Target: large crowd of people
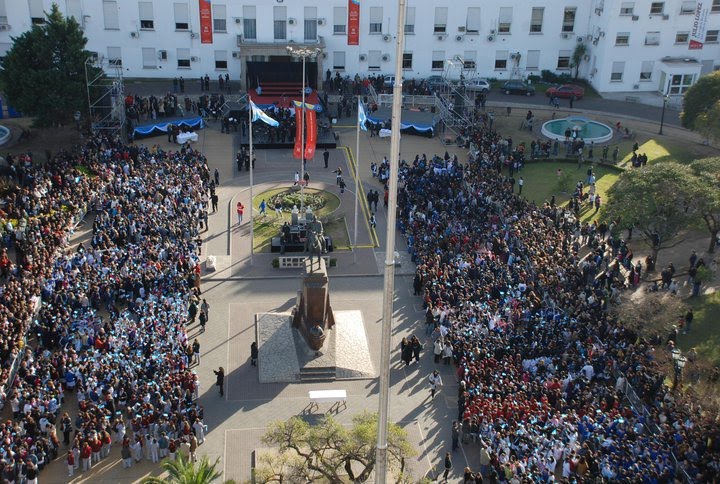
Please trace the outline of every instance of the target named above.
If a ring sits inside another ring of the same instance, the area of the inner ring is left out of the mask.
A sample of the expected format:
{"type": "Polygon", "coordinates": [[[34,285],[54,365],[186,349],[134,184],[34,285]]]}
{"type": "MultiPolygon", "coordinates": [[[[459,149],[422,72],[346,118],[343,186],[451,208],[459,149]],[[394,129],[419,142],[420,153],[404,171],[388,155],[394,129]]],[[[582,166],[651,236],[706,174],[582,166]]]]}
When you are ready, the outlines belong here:
{"type": "Polygon", "coordinates": [[[191,454],[204,437],[203,408],[196,401],[199,389],[196,375],[190,369],[191,344],[187,337],[188,307],[199,303],[199,222],[207,215],[210,175],[205,158],[188,146],[173,152],[130,145],[104,135],[94,135],[75,153],[61,152],[45,165],[33,165],[29,155],[17,159],[7,158],[13,179],[0,213],[3,222],[2,287],[0,305],[3,321],[0,343],[3,368],[4,401],[12,406],[13,418],[0,426],[0,453],[3,481],[21,482],[45,467],[53,459],[65,451],[70,475],[81,465],[84,471],[108,454],[113,443],[123,447],[123,457],[129,450],[134,458],[154,460],[175,453],[180,445],[190,446],[191,454]],[[92,225],[92,238],[73,248],[68,245],[74,228],[87,212],[84,223],[92,225]],[[78,403],[77,417],[73,422],[62,407],[67,394],[75,392],[78,403]],[[18,360],[17,376],[11,380],[10,367],[18,360]]]}
{"type": "Polygon", "coordinates": [[[466,442],[478,441],[482,449],[469,460],[480,469],[466,469],[466,481],[475,473],[507,482],[549,482],[560,476],[566,479],[600,479],[633,482],[670,482],[682,471],[698,482],[709,481],[720,472],[720,428],[711,416],[683,404],[680,396],[667,387],[657,357],[671,348],[672,342],[653,345],[612,317],[606,309],[629,282],[619,263],[628,257],[610,231],[582,225],[572,212],[552,201],[536,206],[514,193],[510,175],[505,170],[510,152],[499,134],[487,126],[479,125],[467,134],[472,150],[467,164],[454,157],[417,158],[404,174],[398,197],[400,229],[404,232],[412,258],[417,265],[414,289],[422,297],[427,313],[426,320],[437,356],[451,350],[459,382],[457,431],[466,442]],[[639,396],[643,406],[630,405],[625,396],[630,385],[639,396]]]}

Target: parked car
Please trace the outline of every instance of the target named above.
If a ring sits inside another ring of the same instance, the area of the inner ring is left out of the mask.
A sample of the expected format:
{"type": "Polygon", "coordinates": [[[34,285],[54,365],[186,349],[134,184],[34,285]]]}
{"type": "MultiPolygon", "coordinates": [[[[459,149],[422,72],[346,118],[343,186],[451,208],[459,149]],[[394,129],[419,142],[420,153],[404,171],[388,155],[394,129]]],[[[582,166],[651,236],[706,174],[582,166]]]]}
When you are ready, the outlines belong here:
{"type": "Polygon", "coordinates": [[[486,79],[480,78],[476,78],[466,81],[465,82],[465,87],[466,91],[478,92],[483,93],[488,93],[491,87],[489,83],[486,79]]]}
{"type": "Polygon", "coordinates": [[[580,86],[571,84],[566,84],[555,87],[551,87],[546,90],[546,96],[551,97],[554,95],[559,98],[570,98],[574,95],[576,99],[581,99],[584,95],[584,88],[580,86]]]}
{"type": "MultiPolygon", "coordinates": [[[[386,87],[392,88],[394,87],[395,79],[395,75],[391,75],[389,74],[383,76],[383,80],[385,88],[386,87]]],[[[405,81],[404,76],[402,79],[403,83],[405,81]]]]}
{"type": "Polygon", "coordinates": [[[442,76],[438,75],[433,75],[428,77],[425,81],[431,91],[435,89],[440,88],[446,85],[446,81],[442,76]]]}
{"type": "Polygon", "coordinates": [[[506,94],[522,94],[528,96],[534,95],[535,89],[533,86],[519,80],[511,80],[504,83],[502,87],[502,91],[506,94]]]}

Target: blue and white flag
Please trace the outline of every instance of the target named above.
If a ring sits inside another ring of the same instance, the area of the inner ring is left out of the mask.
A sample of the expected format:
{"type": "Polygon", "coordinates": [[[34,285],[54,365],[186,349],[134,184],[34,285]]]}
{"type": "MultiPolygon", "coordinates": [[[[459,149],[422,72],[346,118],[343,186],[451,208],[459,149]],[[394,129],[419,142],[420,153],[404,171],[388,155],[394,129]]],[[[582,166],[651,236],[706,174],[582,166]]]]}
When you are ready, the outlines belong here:
{"type": "Polygon", "coordinates": [[[251,99],[250,102],[250,108],[252,112],[251,118],[252,122],[260,120],[269,125],[275,127],[279,127],[279,122],[270,117],[264,112],[260,108],[259,109],[251,99]]]}
{"type": "Polygon", "coordinates": [[[364,131],[367,131],[367,125],[366,127],[367,118],[363,104],[363,102],[359,100],[358,105],[358,120],[359,128],[364,131]]]}

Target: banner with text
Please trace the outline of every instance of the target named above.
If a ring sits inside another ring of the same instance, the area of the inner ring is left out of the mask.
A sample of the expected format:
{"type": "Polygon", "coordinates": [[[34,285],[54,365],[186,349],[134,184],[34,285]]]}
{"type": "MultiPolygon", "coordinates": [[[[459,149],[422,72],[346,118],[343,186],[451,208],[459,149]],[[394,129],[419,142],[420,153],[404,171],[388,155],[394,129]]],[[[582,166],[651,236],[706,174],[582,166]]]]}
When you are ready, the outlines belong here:
{"type": "Polygon", "coordinates": [[[689,50],[699,50],[703,48],[707,29],[707,23],[711,0],[698,0],[696,5],[692,27],[689,39],[689,50]]]}
{"type": "Polygon", "coordinates": [[[360,6],[360,0],[348,0],[348,24],[347,45],[359,45],[359,28],[360,6]]]}
{"type": "Polygon", "coordinates": [[[201,44],[213,44],[212,16],[211,0],[199,0],[200,33],[201,44]]]}

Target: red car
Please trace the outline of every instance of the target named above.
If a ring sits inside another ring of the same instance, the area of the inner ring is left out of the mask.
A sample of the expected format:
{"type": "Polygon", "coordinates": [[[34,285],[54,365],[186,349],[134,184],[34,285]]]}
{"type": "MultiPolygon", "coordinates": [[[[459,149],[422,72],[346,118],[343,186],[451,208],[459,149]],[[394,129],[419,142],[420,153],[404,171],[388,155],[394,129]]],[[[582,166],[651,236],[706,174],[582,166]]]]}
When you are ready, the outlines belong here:
{"type": "Polygon", "coordinates": [[[581,99],[584,95],[584,88],[580,86],[569,84],[565,84],[555,87],[551,87],[546,90],[546,96],[551,97],[554,95],[559,98],[570,98],[575,95],[575,99],[581,99]]]}

